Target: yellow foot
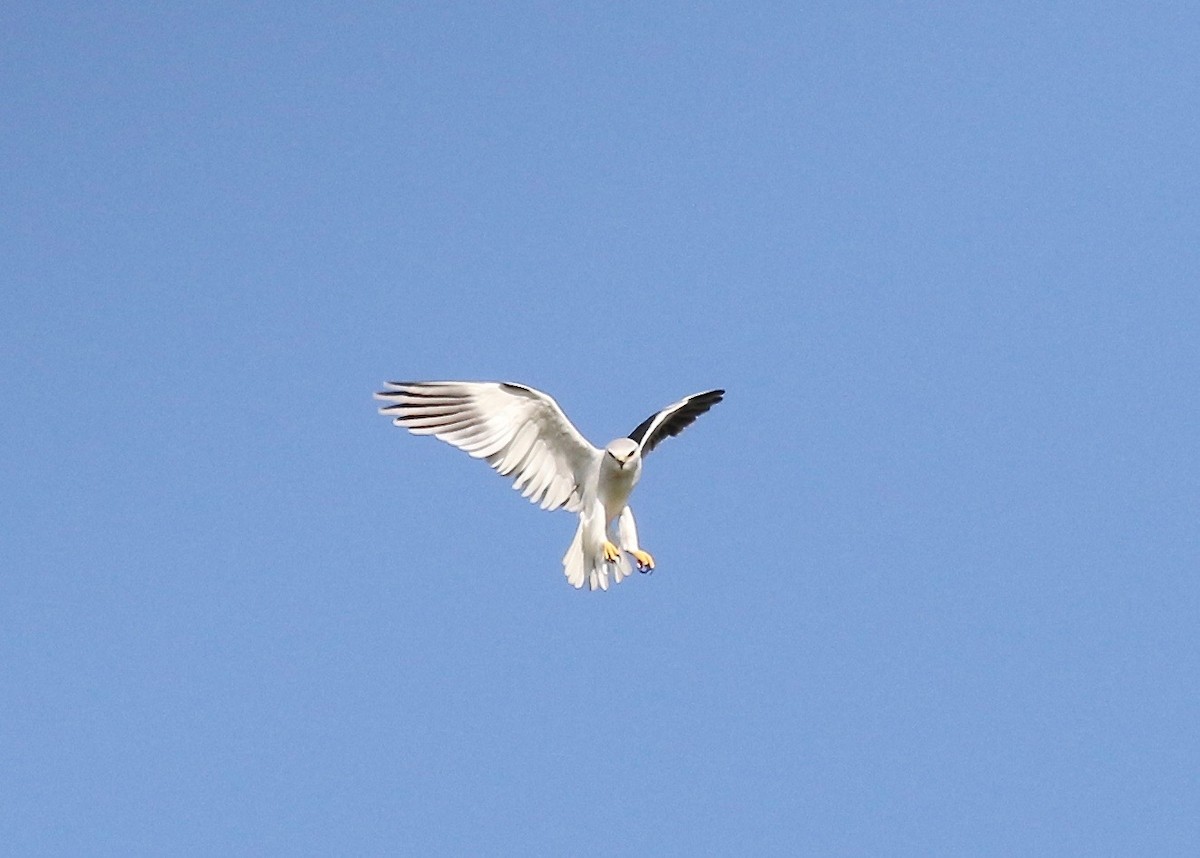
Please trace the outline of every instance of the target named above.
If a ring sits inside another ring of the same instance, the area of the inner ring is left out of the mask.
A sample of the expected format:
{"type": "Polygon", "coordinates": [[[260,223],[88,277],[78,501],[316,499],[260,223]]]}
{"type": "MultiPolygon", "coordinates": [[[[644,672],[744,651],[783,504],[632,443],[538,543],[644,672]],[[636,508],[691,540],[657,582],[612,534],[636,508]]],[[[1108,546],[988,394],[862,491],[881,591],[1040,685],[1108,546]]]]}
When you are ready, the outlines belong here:
{"type": "Polygon", "coordinates": [[[616,545],[606,539],[603,545],[603,553],[606,562],[617,562],[620,558],[620,552],[616,545]]]}
{"type": "Polygon", "coordinates": [[[637,562],[639,570],[645,572],[653,570],[655,566],[654,558],[647,552],[640,550],[635,550],[631,552],[637,562]]]}

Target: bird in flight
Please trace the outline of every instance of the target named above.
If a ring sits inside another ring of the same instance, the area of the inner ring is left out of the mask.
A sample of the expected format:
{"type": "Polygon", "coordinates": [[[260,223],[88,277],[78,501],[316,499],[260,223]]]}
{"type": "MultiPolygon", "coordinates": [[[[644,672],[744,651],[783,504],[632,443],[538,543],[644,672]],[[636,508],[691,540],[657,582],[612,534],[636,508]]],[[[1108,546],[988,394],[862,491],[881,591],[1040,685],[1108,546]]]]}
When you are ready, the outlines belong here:
{"type": "Polygon", "coordinates": [[[629,435],[612,441],[601,451],[584,438],[550,395],[514,382],[438,382],[389,382],[375,397],[388,403],[379,410],[396,424],[418,435],[432,435],[459,448],[513,480],[513,488],[546,510],[562,508],[579,515],[579,526],[563,560],[564,574],[572,587],[604,590],[631,574],[630,555],[641,573],[654,570],[654,558],[639,546],[635,520],[627,501],[642,472],[642,458],[667,437],[679,434],[724,397],[724,390],[712,390],[688,396],[643,420],[629,435]]]}

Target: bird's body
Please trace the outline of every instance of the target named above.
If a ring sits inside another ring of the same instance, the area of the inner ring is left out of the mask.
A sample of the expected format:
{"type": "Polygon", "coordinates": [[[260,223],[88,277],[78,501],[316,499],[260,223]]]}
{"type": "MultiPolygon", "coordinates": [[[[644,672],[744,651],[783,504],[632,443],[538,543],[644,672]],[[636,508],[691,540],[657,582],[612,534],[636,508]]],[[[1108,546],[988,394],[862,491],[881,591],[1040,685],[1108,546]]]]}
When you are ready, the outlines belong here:
{"type": "Polygon", "coordinates": [[[636,451],[623,463],[613,455],[604,455],[600,461],[600,474],[597,482],[599,499],[604,508],[607,521],[615,518],[625,506],[629,497],[640,478],[642,470],[641,456],[636,451]]]}
{"type": "Polygon", "coordinates": [[[617,583],[632,572],[627,554],[634,558],[640,571],[653,570],[654,559],[640,548],[629,498],[642,473],[642,457],[666,437],[677,434],[724,397],[722,389],[692,395],[651,416],[626,437],[615,439],[601,451],[586,441],[548,394],[515,383],[443,382],[387,382],[387,388],[375,396],[390,403],[379,410],[415,434],[431,434],[479,458],[484,458],[495,470],[514,479],[514,488],[545,509],[564,508],[579,515],[579,527],[563,560],[564,572],[572,586],[606,590],[611,580],[617,583]]]}

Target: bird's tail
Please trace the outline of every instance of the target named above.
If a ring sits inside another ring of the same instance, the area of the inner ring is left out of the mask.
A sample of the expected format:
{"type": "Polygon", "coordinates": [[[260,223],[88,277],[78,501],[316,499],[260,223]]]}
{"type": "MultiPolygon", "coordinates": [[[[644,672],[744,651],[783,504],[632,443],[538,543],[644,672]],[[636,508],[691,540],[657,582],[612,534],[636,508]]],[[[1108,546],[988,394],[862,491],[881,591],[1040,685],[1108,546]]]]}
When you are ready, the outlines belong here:
{"type": "Polygon", "coordinates": [[[602,524],[599,529],[599,538],[595,538],[596,534],[585,517],[581,517],[575,536],[563,559],[564,573],[569,583],[577,589],[582,588],[586,583],[591,590],[607,590],[610,583],[618,583],[631,573],[631,567],[628,559],[623,552],[617,561],[607,561],[604,556],[603,543],[605,536],[602,524]]]}

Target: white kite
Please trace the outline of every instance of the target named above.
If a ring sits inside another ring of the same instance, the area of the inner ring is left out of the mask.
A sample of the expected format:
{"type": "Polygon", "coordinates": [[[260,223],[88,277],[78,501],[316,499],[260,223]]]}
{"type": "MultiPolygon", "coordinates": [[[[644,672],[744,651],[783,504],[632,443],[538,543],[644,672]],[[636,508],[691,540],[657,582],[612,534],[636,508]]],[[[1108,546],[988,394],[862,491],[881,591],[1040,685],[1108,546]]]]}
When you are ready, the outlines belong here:
{"type": "Polygon", "coordinates": [[[627,501],[641,474],[643,457],[667,437],[677,435],[723,398],[724,390],[711,390],[684,398],[643,421],[626,437],[611,441],[603,451],[591,445],[572,424],[552,397],[529,387],[512,383],[438,382],[389,382],[376,398],[390,402],[379,411],[414,434],[434,436],[488,462],[491,467],[514,480],[514,488],[544,509],[564,508],[579,515],[580,522],[573,541],[563,559],[564,573],[573,587],[607,590],[610,581],[619,582],[632,571],[626,553],[635,559],[639,572],[649,572],[655,567],[653,557],[639,547],[634,517],[627,501]]]}

